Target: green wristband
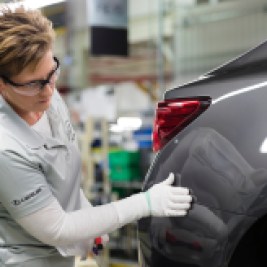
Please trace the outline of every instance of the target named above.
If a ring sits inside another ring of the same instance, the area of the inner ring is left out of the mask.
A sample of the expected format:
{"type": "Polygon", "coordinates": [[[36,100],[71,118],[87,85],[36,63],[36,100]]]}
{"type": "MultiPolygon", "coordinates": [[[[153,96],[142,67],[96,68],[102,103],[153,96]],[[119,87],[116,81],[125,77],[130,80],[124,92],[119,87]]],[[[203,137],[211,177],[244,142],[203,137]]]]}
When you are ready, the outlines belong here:
{"type": "Polygon", "coordinates": [[[150,214],[151,216],[152,210],[151,201],[149,192],[147,191],[146,190],[145,195],[149,209],[150,214]]]}

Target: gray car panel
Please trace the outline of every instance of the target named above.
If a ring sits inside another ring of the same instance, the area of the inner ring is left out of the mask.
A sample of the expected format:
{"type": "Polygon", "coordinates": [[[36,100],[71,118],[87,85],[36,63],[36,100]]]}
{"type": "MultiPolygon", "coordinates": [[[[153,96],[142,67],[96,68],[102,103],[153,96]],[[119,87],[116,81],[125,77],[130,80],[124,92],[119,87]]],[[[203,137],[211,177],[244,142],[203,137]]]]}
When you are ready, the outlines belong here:
{"type": "MultiPolygon", "coordinates": [[[[141,220],[138,225],[141,253],[143,260],[142,266],[152,266],[221,267],[232,266],[236,267],[252,266],[249,260],[253,260],[253,267],[263,266],[264,256],[253,258],[254,249],[250,249],[251,253],[243,256],[245,260],[236,259],[237,250],[247,234],[256,225],[264,229],[265,216],[267,212],[267,171],[266,167],[267,137],[266,117],[267,111],[267,61],[261,53],[267,49],[267,42],[254,51],[257,56],[253,59],[253,50],[239,59],[238,63],[226,65],[191,83],[179,87],[166,92],[164,98],[169,99],[202,96],[210,96],[213,104],[201,115],[166,144],[156,156],[148,172],[143,187],[144,191],[166,177],[170,171],[176,173],[176,185],[182,185],[190,188],[195,196],[195,202],[192,209],[185,218],[153,218],[141,220]]],[[[263,241],[254,235],[255,240],[259,241],[257,246],[263,246],[263,241]]]]}

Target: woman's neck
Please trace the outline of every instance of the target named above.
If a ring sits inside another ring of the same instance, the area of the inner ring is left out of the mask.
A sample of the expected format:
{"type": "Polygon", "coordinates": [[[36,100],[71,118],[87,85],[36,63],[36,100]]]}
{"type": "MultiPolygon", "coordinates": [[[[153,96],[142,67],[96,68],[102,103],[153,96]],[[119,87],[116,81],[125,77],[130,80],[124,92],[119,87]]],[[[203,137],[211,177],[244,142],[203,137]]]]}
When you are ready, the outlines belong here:
{"type": "Polygon", "coordinates": [[[24,120],[30,125],[33,125],[42,117],[43,113],[43,112],[28,112],[30,113],[23,114],[19,114],[20,117],[24,120]]]}

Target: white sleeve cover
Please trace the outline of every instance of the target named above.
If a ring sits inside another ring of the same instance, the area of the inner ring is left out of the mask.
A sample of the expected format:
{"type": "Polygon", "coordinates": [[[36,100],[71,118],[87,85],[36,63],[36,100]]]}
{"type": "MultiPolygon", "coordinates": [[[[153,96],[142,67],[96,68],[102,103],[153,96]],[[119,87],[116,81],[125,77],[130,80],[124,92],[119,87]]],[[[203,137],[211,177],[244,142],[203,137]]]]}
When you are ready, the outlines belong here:
{"type": "MultiPolygon", "coordinates": [[[[91,251],[94,244],[94,239],[87,239],[89,240],[85,240],[71,244],[58,246],[56,248],[62,256],[66,257],[69,256],[79,256],[82,258],[86,258],[86,255],[91,251]]],[[[88,200],[85,196],[83,191],[80,188],[80,195],[81,209],[92,207],[91,203],[88,200]]]]}
{"type": "Polygon", "coordinates": [[[82,189],[80,189],[80,195],[81,209],[87,208],[88,207],[92,207],[92,205],[87,198],[86,198],[82,189]]]}
{"type": "Polygon", "coordinates": [[[56,199],[55,199],[46,207],[32,214],[26,216],[17,220],[20,225],[33,236],[44,243],[57,247],[60,246],[73,245],[78,242],[85,241],[109,233],[122,226],[132,221],[140,219],[142,217],[148,216],[150,212],[146,200],[144,193],[138,193],[127,198],[114,202],[100,206],[83,208],[83,209],[71,212],[65,212],[56,199]]]}

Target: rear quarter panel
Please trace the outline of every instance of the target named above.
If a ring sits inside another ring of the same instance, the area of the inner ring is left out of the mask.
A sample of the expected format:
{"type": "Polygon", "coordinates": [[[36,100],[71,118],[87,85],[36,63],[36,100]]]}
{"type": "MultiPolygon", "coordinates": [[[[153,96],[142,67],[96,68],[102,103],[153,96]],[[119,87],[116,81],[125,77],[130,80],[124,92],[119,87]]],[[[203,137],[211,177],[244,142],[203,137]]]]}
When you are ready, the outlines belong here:
{"type": "Polygon", "coordinates": [[[167,144],[156,156],[147,174],[143,189],[145,190],[166,178],[169,172],[176,174],[181,174],[181,179],[176,178],[176,185],[180,185],[190,188],[197,199],[187,216],[183,218],[154,218],[144,219],[139,222],[139,236],[142,254],[145,259],[143,266],[198,266],[213,267],[226,266],[237,244],[242,236],[253,223],[266,214],[267,206],[267,194],[266,190],[267,177],[266,162],[267,118],[267,92],[266,71],[254,68],[220,76],[206,78],[169,91],[165,95],[165,99],[192,96],[211,96],[213,102],[209,109],[188,126],[167,144]]]}

